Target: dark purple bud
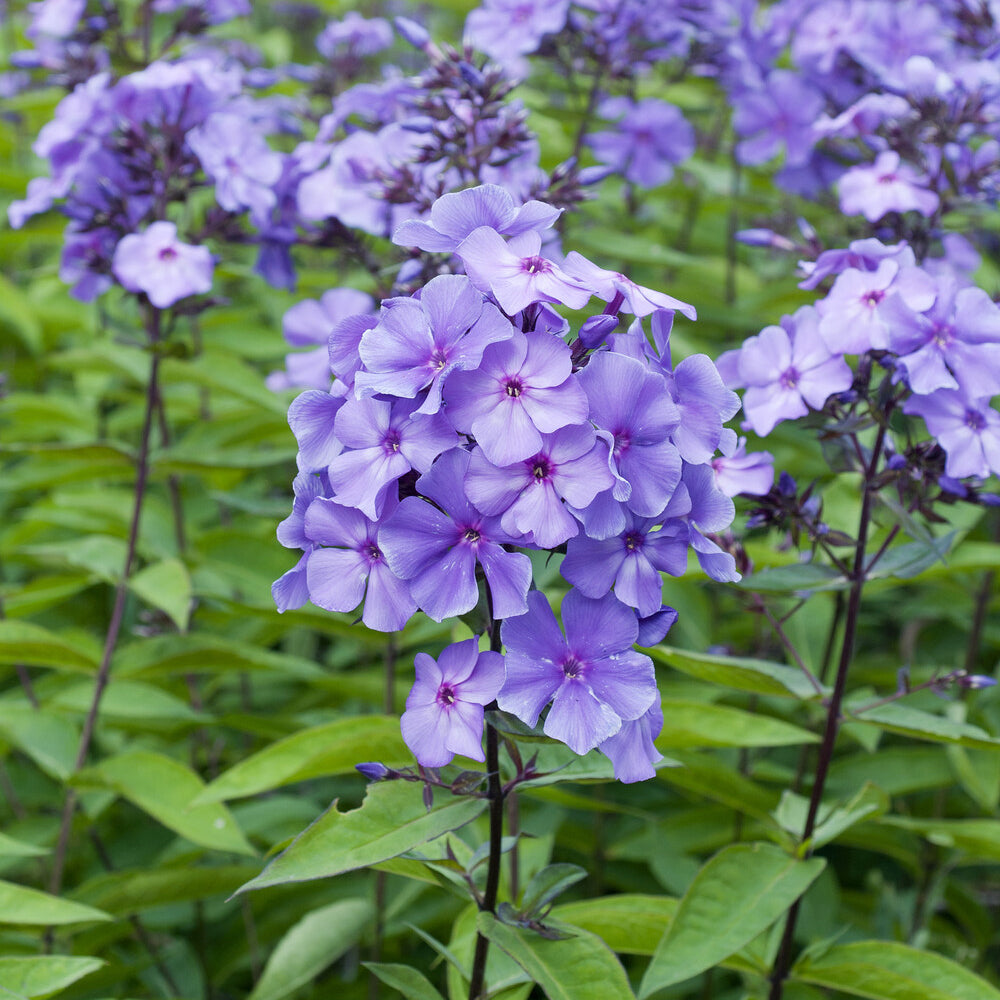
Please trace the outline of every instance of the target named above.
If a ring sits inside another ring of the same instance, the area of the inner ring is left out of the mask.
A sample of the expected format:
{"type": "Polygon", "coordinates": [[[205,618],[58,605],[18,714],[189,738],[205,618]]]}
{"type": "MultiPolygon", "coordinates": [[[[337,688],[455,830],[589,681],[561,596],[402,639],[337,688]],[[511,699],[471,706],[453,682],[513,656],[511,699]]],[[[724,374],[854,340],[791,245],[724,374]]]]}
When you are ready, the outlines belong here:
{"type": "Polygon", "coordinates": [[[1000,495],[989,493],[980,493],[977,497],[978,502],[984,506],[995,507],[1000,506],[1000,495]]]}
{"type": "Polygon", "coordinates": [[[996,679],[984,675],[968,674],[964,674],[956,679],[960,687],[971,689],[977,689],[994,686],[998,683],[996,679]]]}
{"type": "Polygon", "coordinates": [[[459,72],[467,84],[475,89],[480,90],[484,88],[486,82],[481,72],[471,64],[463,60],[458,65],[459,72]]]}
{"type": "Polygon", "coordinates": [[[402,38],[417,49],[424,49],[430,41],[430,35],[423,26],[408,18],[400,16],[394,19],[394,26],[402,38]]]}
{"type": "Polygon", "coordinates": [[[797,492],[797,485],[794,479],[788,472],[782,471],[779,476],[778,485],[778,491],[781,496],[787,498],[794,498],[797,492]]]}
{"type": "Polygon", "coordinates": [[[573,156],[557,165],[553,170],[551,174],[551,178],[553,182],[564,179],[569,176],[578,165],[578,161],[577,157],[573,156]]]}
{"type": "Polygon", "coordinates": [[[795,245],[790,239],[765,228],[752,228],[737,232],[735,237],[738,241],[750,246],[771,247],[777,249],[790,251],[795,249],[795,245]]]}
{"type": "Polygon", "coordinates": [[[427,811],[429,812],[433,805],[433,788],[429,783],[425,783],[423,787],[423,803],[427,811]]]}
{"type": "Polygon", "coordinates": [[[960,480],[943,475],[938,478],[938,484],[943,491],[962,499],[968,498],[968,490],[960,480]]]}
{"type": "Polygon", "coordinates": [[[419,277],[423,266],[420,260],[415,258],[405,261],[401,266],[396,277],[396,284],[400,285],[408,283],[419,277]]]}
{"type": "Polygon", "coordinates": [[[619,323],[617,315],[602,314],[588,318],[581,326],[579,333],[580,340],[586,348],[591,349],[598,347],[615,330],[619,323]]]}
{"type": "Polygon", "coordinates": [[[355,765],[355,769],[371,782],[386,780],[395,773],[379,762],[368,762],[355,765]]]}
{"type": "Polygon", "coordinates": [[[900,454],[893,454],[886,463],[886,467],[891,470],[896,471],[904,470],[907,466],[907,460],[905,456],[900,454]]]}
{"type": "Polygon", "coordinates": [[[577,175],[577,181],[582,186],[588,186],[598,184],[608,177],[617,172],[615,168],[608,166],[592,166],[581,169],[577,175]]]}

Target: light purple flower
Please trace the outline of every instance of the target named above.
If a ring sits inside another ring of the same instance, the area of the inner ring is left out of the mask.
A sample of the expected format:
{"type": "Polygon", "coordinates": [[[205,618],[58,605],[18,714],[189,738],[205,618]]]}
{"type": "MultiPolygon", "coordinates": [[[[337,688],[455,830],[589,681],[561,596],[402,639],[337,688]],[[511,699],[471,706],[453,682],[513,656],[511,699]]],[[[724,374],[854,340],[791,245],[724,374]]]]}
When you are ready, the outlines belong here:
{"type": "Polygon", "coordinates": [[[1000,474],[1000,414],[990,404],[990,398],[971,399],[962,390],[940,389],[927,396],[913,395],[903,405],[904,412],[923,416],[928,429],[947,453],[945,472],[947,476],[959,479],[970,476],[985,478],[992,474],[1000,474]]]}
{"type": "Polygon", "coordinates": [[[666,183],[673,174],[673,167],[691,156],[695,149],[694,129],[676,107],[656,98],[646,98],[636,102],[624,97],[614,97],[603,100],[597,113],[606,120],[617,119],[614,130],[592,133],[587,140],[597,159],[621,174],[628,180],[643,187],[650,188],[666,183]]]}
{"type": "Polygon", "coordinates": [[[558,338],[546,333],[514,333],[509,339],[489,345],[483,352],[480,367],[474,371],[455,371],[448,380],[445,392],[446,414],[457,430],[474,435],[488,460],[496,465],[507,465],[535,454],[541,446],[541,435],[568,425],[585,421],[588,413],[587,396],[572,376],[571,350],[558,338]]]}
{"type": "Polygon", "coordinates": [[[741,436],[735,450],[731,453],[713,458],[710,463],[714,473],[717,487],[728,496],[733,497],[741,494],[755,496],[761,496],[768,493],[774,482],[774,457],[767,451],[746,453],[746,439],[741,436]]]}
{"type": "Polygon", "coordinates": [[[530,535],[536,547],[552,549],[578,533],[577,523],[561,500],[578,510],[588,506],[598,493],[611,488],[614,481],[608,469],[607,443],[595,439],[594,431],[588,426],[573,425],[543,436],[541,450],[529,459],[501,468],[490,463],[479,448],[473,452],[466,484],[466,495],[479,511],[489,516],[501,516],[501,526],[510,536],[530,535]]]}
{"type": "Polygon", "coordinates": [[[393,33],[389,22],[383,18],[366,18],[354,11],[348,11],[340,21],[330,21],[316,39],[316,47],[321,54],[329,60],[347,54],[354,58],[373,54],[392,45],[393,33]]]}
{"type": "Polygon", "coordinates": [[[435,413],[440,409],[442,386],[452,372],[479,368],[485,348],[490,344],[510,338],[515,331],[508,319],[490,302],[485,302],[464,275],[439,275],[425,285],[419,298],[399,298],[384,300],[377,326],[363,334],[358,351],[366,369],[355,375],[355,389],[359,396],[383,394],[413,399],[420,391],[428,390],[417,413],[435,413]]]}
{"type": "Polygon", "coordinates": [[[525,66],[523,56],[535,51],[544,35],[559,31],[565,23],[569,5],[568,0],[485,0],[484,4],[470,13],[466,22],[464,37],[465,42],[483,51],[510,71],[523,74],[525,66]]]}
{"type": "Polygon", "coordinates": [[[840,180],[839,189],[841,211],[848,215],[861,214],[870,222],[876,222],[889,212],[903,212],[914,210],[925,216],[931,216],[939,205],[938,195],[929,189],[927,178],[909,166],[901,163],[899,154],[891,149],[880,153],[871,166],[856,166],[847,171],[840,180]]]}
{"type": "Polygon", "coordinates": [[[572,309],[581,309],[590,299],[592,292],[582,281],[569,275],[555,263],[540,255],[541,237],[537,232],[531,231],[515,237],[508,243],[491,227],[479,227],[463,240],[455,252],[460,257],[473,284],[481,290],[491,292],[505,313],[513,315],[534,302],[562,303],[572,309]]]}
{"type": "Polygon", "coordinates": [[[500,630],[507,652],[507,678],[497,698],[500,708],[517,716],[529,726],[535,725],[544,706],[553,702],[544,725],[544,733],[567,744],[576,754],[584,754],[621,731],[623,723],[643,716],[657,698],[655,675],[651,659],[632,650],[638,631],[636,614],[610,594],[595,601],[572,589],[562,601],[563,636],[545,596],[536,590],[528,594],[528,613],[505,621],[500,630]]]}
{"type": "Polygon", "coordinates": [[[601,268],[574,250],[567,255],[562,267],[565,272],[586,284],[596,296],[607,302],[619,302],[629,312],[638,317],[646,317],[658,309],[679,311],[693,322],[697,318],[694,306],[661,292],[638,285],[622,274],[601,268]]]}
{"type": "Polygon", "coordinates": [[[503,544],[518,541],[502,529],[498,518],[487,517],[478,512],[465,497],[464,483],[470,460],[469,452],[454,448],[436,461],[431,469],[417,481],[417,490],[432,503],[416,497],[406,497],[384,525],[380,538],[388,563],[399,578],[409,581],[411,593],[423,611],[437,621],[463,614],[473,609],[480,598],[475,572],[477,563],[482,566],[491,595],[494,618],[501,619],[522,614],[527,610],[526,597],[532,576],[530,560],[524,554],[505,551],[503,544]]]}
{"type": "Polygon", "coordinates": [[[814,125],[823,105],[822,97],[798,75],[789,71],[780,69],[770,72],[762,88],[748,90],[736,96],[733,117],[733,127],[742,138],[737,147],[737,155],[742,163],[751,165],[763,163],[772,158],[784,143],[786,150],[786,161],[790,166],[805,163],[811,153],[814,140],[814,125]]]}
{"type": "Polygon", "coordinates": [[[653,765],[664,758],[653,742],[663,729],[664,719],[660,700],[655,700],[647,712],[638,719],[624,722],[620,731],[599,745],[599,750],[613,762],[615,778],[625,783],[632,783],[654,777],[656,772],[653,765]]]}
{"type": "Polygon", "coordinates": [[[477,228],[487,227],[505,236],[513,237],[529,231],[539,231],[551,227],[562,211],[537,200],[530,200],[518,208],[507,189],[495,184],[485,184],[477,187],[443,195],[435,201],[431,208],[429,221],[407,220],[400,224],[393,235],[393,242],[402,246],[415,246],[427,252],[454,252],[461,242],[477,228]]]}
{"type": "Polygon", "coordinates": [[[478,652],[478,636],[444,648],[437,661],[424,652],[415,656],[416,681],[407,699],[406,710],[401,718],[401,729],[404,741],[424,767],[440,767],[450,763],[456,753],[480,761],[486,760],[481,744],[484,720],[484,707],[494,700],[504,681],[504,657],[493,651],[478,652]]]}
{"type": "Polygon", "coordinates": [[[207,247],[189,245],[178,241],[176,227],[172,222],[159,221],[151,224],[143,233],[126,235],[116,247],[112,264],[114,274],[126,289],[133,292],[145,292],[153,306],[163,309],[190,295],[208,292],[212,288],[213,266],[212,256],[207,247]]]}

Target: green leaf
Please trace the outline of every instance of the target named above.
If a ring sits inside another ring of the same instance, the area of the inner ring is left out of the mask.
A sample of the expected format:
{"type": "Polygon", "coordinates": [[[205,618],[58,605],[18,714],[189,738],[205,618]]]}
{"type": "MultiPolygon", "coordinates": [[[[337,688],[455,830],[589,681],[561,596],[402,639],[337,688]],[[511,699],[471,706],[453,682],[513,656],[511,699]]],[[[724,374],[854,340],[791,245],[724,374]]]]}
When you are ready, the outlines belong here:
{"type": "Polygon", "coordinates": [[[523,930],[500,923],[490,913],[480,913],[477,923],[478,931],[509,955],[541,988],[549,1000],[628,1000],[635,997],[626,974],[617,957],[599,937],[586,932],[578,932],[574,937],[561,940],[549,940],[531,931],[523,930]]]}
{"type": "Polygon", "coordinates": [[[754,747],[796,745],[819,742],[819,737],[814,733],[778,719],[729,707],[700,702],[665,698],[661,703],[664,716],[664,727],[656,742],[657,749],[664,750],[675,748],[743,746],[754,747]]]}
{"type": "Polygon", "coordinates": [[[685,789],[700,799],[708,798],[726,805],[735,810],[771,822],[770,813],[778,803],[778,793],[772,789],[763,787],[741,773],[732,765],[713,754],[687,751],[674,751],[674,756],[682,766],[667,768],[658,772],[659,778],[677,787],[685,789]]]}
{"type": "Polygon", "coordinates": [[[374,915],[374,904],[364,899],[349,899],[339,901],[311,912],[291,927],[272,952],[259,980],[249,996],[249,1000],[280,1000],[313,979],[357,942],[374,915]]]}
{"type": "MultiPolygon", "coordinates": [[[[890,806],[888,797],[883,791],[870,783],[866,783],[850,801],[838,806],[827,803],[821,806],[809,847],[814,850],[834,840],[842,833],[859,822],[885,814],[890,806]]],[[[786,789],[774,814],[777,822],[798,841],[805,827],[809,804],[807,799],[786,789]]]]}
{"type": "Polygon", "coordinates": [[[0,924],[18,924],[46,926],[112,920],[111,916],[95,908],[57,897],[41,891],[0,880],[0,924]]]}
{"type": "Polygon", "coordinates": [[[544,867],[531,878],[524,890],[520,906],[523,912],[535,912],[550,903],[569,887],[587,877],[589,872],[577,865],[566,863],[556,863],[544,867]]]}
{"type": "Polygon", "coordinates": [[[32,623],[10,620],[0,620],[0,663],[51,667],[73,671],[91,673],[97,671],[99,658],[86,649],[81,649],[78,644],[67,642],[55,633],[32,623]]]}
{"type": "Polygon", "coordinates": [[[1000,1000],[1000,991],[972,972],[948,958],[891,941],[862,941],[833,947],[818,958],[806,956],[791,970],[795,979],[873,1000],[1000,1000]]]}
{"type": "Polygon", "coordinates": [[[24,957],[0,957],[0,988],[28,998],[39,998],[52,996],[107,963],[97,958],[55,955],[24,957]]]}
{"type": "Polygon", "coordinates": [[[798,669],[762,660],[694,653],[669,647],[660,646],[646,651],[653,659],[691,676],[738,690],[761,694],[796,698],[805,700],[818,698],[817,693],[810,682],[798,669]]]}
{"type": "Polygon", "coordinates": [[[880,824],[915,832],[936,845],[961,851],[970,863],[983,862],[1000,863],[1000,824],[994,819],[974,819],[934,820],[892,816],[883,818],[880,824]]]}
{"type": "Polygon", "coordinates": [[[75,898],[117,916],[127,916],[153,907],[205,899],[215,896],[228,896],[256,872],[257,866],[243,865],[163,867],[117,871],[98,876],[87,882],[73,893],[75,898]]]}
{"type": "Polygon", "coordinates": [[[217,803],[193,806],[193,802],[204,786],[200,778],[186,765],[159,753],[138,750],[117,755],[79,773],[73,784],[110,789],[125,798],[173,831],[200,846],[248,855],[255,854],[227,808],[217,803]]]}
{"type": "Polygon", "coordinates": [[[34,355],[42,350],[42,330],[33,306],[20,287],[5,276],[0,275],[0,330],[12,330],[34,355]]]}
{"type": "Polygon", "coordinates": [[[796,563],[790,565],[775,567],[767,567],[743,577],[736,585],[742,589],[754,592],[767,593],[792,593],[801,591],[845,589],[849,584],[848,580],[831,567],[818,563],[796,563]]]}
{"type": "Polygon", "coordinates": [[[179,559],[171,558],[149,565],[131,577],[129,581],[129,588],[147,603],[166,613],[182,632],[186,630],[190,616],[193,591],[191,580],[186,567],[179,559]]]}
{"type": "Polygon", "coordinates": [[[1000,749],[1000,741],[992,737],[984,730],[974,725],[957,721],[897,703],[891,703],[876,707],[855,715],[848,716],[852,722],[877,727],[885,731],[933,742],[959,744],[963,746],[1000,749]]]}
{"type": "Polygon", "coordinates": [[[355,764],[365,760],[377,760],[391,767],[412,763],[412,755],[403,742],[400,733],[398,716],[352,716],[307,729],[275,742],[238,763],[206,787],[198,802],[221,801],[256,794],[296,782],[327,775],[353,773],[355,764]]]}
{"type": "Polygon", "coordinates": [[[49,854],[48,850],[29,843],[24,842],[0,833],[0,858],[5,857],[11,858],[18,857],[39,857],[49,854]]]}
{"type": "Polygon", "coordinates": [[[633,894],[622,894],[559,904],[551,913],[560,921],[593,933],[602,938],[613,951],[620,953],[652,956],[677,908],[679,901],[673,897],[633,894]]]}
{"type": "Polygon", "coordinates": [[[6,702],[0,704],[0,739],[16,747],[28,756],[46,773],[61,781],[67,780],[74,771],[80,738],[79,727],[69,719],[44,709],[36,709],[26,704],[6,702]]]}
{"type": "Polygon", "coordinates": [[[664,935],[642,981],[640,996],[645,997],[659,989],[690,978],[722,962],[764,931],[788,909],[819,875],[826,863],[821,859],[798,861],[771,844],[734,844],[719,852],[703,866],[680,902],[675,916],[664,935]]]}
{"type": "Polygon", "coordinates": [[[465,825],[486,809],[486,799],[448,797],[428,811],[423,804],[421,790],[409,782],[389,781],[369,785],[365,799],[359,808],[343,813],[338,811],[336,801],[256,878],[244,885],[239,892],[270,886],[333,876],[396,857],[417,846],[465,825]]]}
{"type": "Polygon", "coordinates": [[[403,995],[406,1000],[443,1000],[440,993],[421,972],[403,964],[366,962],[362,964],[380,980],[403,995]]]}
{"type": "MultiPolygon", "coordinates": [[[[113,678],[102,694],[100,705],[101,718],[107,720],[131,720],[145,723],[161,721],[166,722],[195,723],[208,720],[206,715],[193,711],[186,701],[156,686],[141,682],[113,678]]],[[[86,714],[93,700],[94,683],[87,681],[73,684],[59,692],[50,702],[53,707],[86,714]]]]}

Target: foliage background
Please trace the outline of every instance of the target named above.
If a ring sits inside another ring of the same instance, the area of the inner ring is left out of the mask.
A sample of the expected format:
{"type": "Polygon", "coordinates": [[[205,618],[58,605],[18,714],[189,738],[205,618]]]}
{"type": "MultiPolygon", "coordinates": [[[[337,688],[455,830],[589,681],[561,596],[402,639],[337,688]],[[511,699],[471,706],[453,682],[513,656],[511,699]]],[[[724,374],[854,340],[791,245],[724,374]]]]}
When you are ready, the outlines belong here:
{"type": "MultiPolygon", "coordinates": [[[[342,284],[371,289],[371,279],[349,262],[305,253],[295,294],[271,290],[251,273],[251,259],[228,248],[216,271],[220,305],[171,332],[162,361],[162,408],[125,623],[87,766],[75,765],[125,548],[149,360],[130,301],[112,293],[91,306],[72,301],[56,274],[63,222],[53,213],[18,231],[0,227],[0,597],[0,994],[28,997],[357,998],[391,994],[359,965],[370,959],[415,965],[453,998],[464,992],[438,941],[468,960],[475,914],[455,872],[487,838],[484,816],[448,836],[455,861],[438,842],[426,849],[430,864],[413,856],[338,877],[231,895],[335,799],[342,811],[359,805],[366,791],[354,763],[412,764],[397,729],[417,649],[434,652],[468,632],[421,618],[392,640],[312,607],[278,616],[269,587],[291,564],[273,532],[289,508],[295,444],[284,417],[290,397],[265,390],[262,377],[282,364],[281,316],[292,303],[342,284]],[[55,843],[67,789],[79,794],[60,900],[32,894],[51,885],[55,843]]],[[[726,653],[782,662],[785,653],[755,606],[760,593],[777,614],[791,606],[804,581],[797,571],[731,588],[704,584],[694,566],[686,579],[666,582],[664,599],[681,613],[666,650],[655,651],[667,725],[657,745],[676,763],[640,786],[587,780],[588,762],[518,796],[517,886],[507,867],[502,898],[514,898],[531,874],[551,861],[581,864],[590,874],[562,897],[553,916],[605,938],[636,985],[677,904],[706,858],[733,842],[769,840],[793,846],[805,792],[824,711],[794,672],[738,672],[726,653]]],[[[829,863],[804,896],[798,936],[822,966],[822,945],[872,939],[913,943],[997,981],[1000,836],[1000,693],[995,689],[942,701],[926,691],[904,703],[918,715],[846,724],[832,772],[831,794],[851,806],[843,829],[819,852],[829,863]]],[[[567,226],[564,245],[697,305],[700,322],[677,324],[674,354],[719,353],[810,298],[795,288],[793,261],[736,246],[736,229],[765,223],[779,229],[803,210],[773,189],[766,172],[734,169],[724,107],[710,81],[683,80],[647,87],[679,105],[700,131],[700,149],[669,184],[643,196],[611,179],[567,226]]],[[[869,588],[851,694],[859,703],[892,692],[904,664],[916,683],[958,667],[991,674],[998,654],[996,519],[954,507],[955,542],[944,561],[928,550],[869,588]]],[[[52,88],[6,99],[0,123],[0,207],[19,197],[38,168],[29,144],[62,95],[52,88]]],[[[723,958],[723,965],[655,992],[657,997],[760,997],[778,939],[772,930],[723,958]]],[[[787,424],[768,440],[779,467],[825,484],[825,520],[848,529],[856,522],[857,483],[830,472],[816,440],[787,424]]],[[[542,72],[520,90],[550,169],[570,153],[584,104],[542,72]]],[[[814,673],[824,674],[839,594],[835,583],[817,593],[786,627],[814,673]]],[[[277,3],[257,3],[251,24],[224,28],[258,43],[272,61],[310,57],[277,3]]],[[[779,537],[757,534],[745,541],[756,568],[792,566],[796,558],[779,537]]],[[[805,964],[793,979],[796,998],[857,993],[805,964]]],[[[456,38],[467,3],[434,4],[438,36],[456,38]]],[[[533,987],[496,949],[494,974],[513,983],[502,995],[527,997],[533,987]]],[[[849,239],[832,205],[808,208],[812,224],[849,239]]],[[[17,11],[3,25],[7,51],[23,46],[17,11]]],[[[979,284],[998,292],[997,255],[986,263],[979,284]]],[[[417,788],[399,782],[392,793],[419,799],[417,788]]],[[[592,983],[571,996],[609,996],[592,983]]],[[[319,4],[331,17],[350,5],[319,4]]],[[[995,217],[969,223],[996,231],[995,217]]]]}

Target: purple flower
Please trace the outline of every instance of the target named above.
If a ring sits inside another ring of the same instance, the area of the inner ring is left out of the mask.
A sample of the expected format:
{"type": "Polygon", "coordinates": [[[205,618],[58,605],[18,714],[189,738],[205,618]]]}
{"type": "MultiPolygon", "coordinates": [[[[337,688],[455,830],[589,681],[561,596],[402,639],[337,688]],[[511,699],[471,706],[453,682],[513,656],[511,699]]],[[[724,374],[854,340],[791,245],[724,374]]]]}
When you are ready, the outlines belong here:
{"type": "Polygon", "coordinates": [[[330,611],[350,612],[364,600],[362,620],[367,627],[376,631],[388,632],[401,630],[417,608],[406,583],[398,579],[387,564],[379,546],[379,526],[357,511],[340,505],[330,499],[319,497],[313,500],[306,512],[304,526],[306,537],[318,546],[309,555],[306,570],[309,598],[313,604],[330,611]]]}
{"type": "Polygon", "coordinates": [[[176,227],[172,222],[160,221],[152,223],[142,234],[129,234],[120,241],[115,251],[112,264],[114,274],[126,289],[133,292],[145,292],[153,306],[163,309],[190,295],[207,292],[212,288],[213,266],[212,255],[206,247],[184,244],[178,240],[176,227]]]}
{"type": "MultiPolygon", "coordinates": [[[[784,317],[782,326],[769,326],[756,336],[748,338],[741,349],[735,353],[732,385],[748,386],[742,401],[749,425],[759,436],[766,436],[778,422],[805,416],[810,408],[820,410],[830,395],[848,389],[854,377],[841,354],[833,355],[818,333],[814,309],[807,306],[797,311],[794,317],[784,317]]],[[[732,362],[723,355],[719,364],[728,370],[732,362]]]]}
{"type": "Polygon", "coordinates": [[[465,497],[464,482],[470,460],[469,452],[455,448],[440,457],[417,483],[417,490],[432,503],[412,496],[403,500],[381,530],[381,541],[388,563],[396,575],[409,582],[411,592],[421,609],[436,621],[466,613],[476,606],[480,596],[475,574],[478,562],[483,568],[492,599],[493,617],[499,619],[520,615],[526,611],[526,597],[532,576],[530,560],[524,554],[507,552],[502,545],[516,540],[501,529],[499,518],[482,516],[465,497]]]}
{"type": "Polygon", "coordinates": [[[879,153],[874,164],[867,166],[854,166],[839,180],[840,209],[847,215],[861,214],[870,222],[876,222],[889,212],[903,212],[914,210],[925,216],[931,216],[939,205],[939,196],[928,188],[926,178],[911,167],[901,163],[899,153],[889,150],[879,153]]]}
{"type": "Polygon", "coordinates": [[[401,718],[401,729],[404,740],[422,766],[440,767],[450,763],[456,753],[480,761],[486,760],[481,745],[484,720],[484,707],[494,700],[504,681],[504,657],[493,651],[478,652],[478,636],[444,648],[437,661],[424,652],[415,656],[416,681],[407,699],[406,710],[401,718]]]}
{"type": "Polygon", "coordinates": [[[420,220],[406,220],[398,227],[392,237],[394,243],[403,246],[416,246],[428,252],[454,252],[462,241],[479,227],[487,227],[505,236],[514,236],[551,227],[562,211],[537,200],[528,201],[518,208],[509,192],[504,188],[494,184],[487,184],[458,192],[446,194],[436,200],[431,208],[429,222],[420,220]]]}
{"type": "Polygon", "coordinates": [[[587,396],[572,376],[571,350],[558,338],[546,333],[514,333],[509,339],[489,345],[483,352],[480,367],[474,371],[456,371],[448,380],[445,394],[447,415],[457,430],[473,434],[489,462],[502,466],[530,457],[541,448],[541,434],[553,432],[567,425],[585,421],[588,414],[587,396]]]}
{"type": "Polygon", "coordinates": [[[457,443],[457,437],[441,414],[427,416],[414,413],[415,405],[408,400],[393,404],[386,400],[349,398],[337,412],[334,427],[335,436],[347,449],[331,461],[328,473],[338,503],[360,509],[372,520],[379,519],[390,486],[412,468],[426,473],[437,456],[457,443]]]}
{"type": "Polygon", "coordinates": [[[465,238],[455,251],[462,260],[474,285],[483,291],[491,292],[503,310],[511,316],[535,302],[549,302],[565,304],[572,309],[581,309],[590,299],[592,292],[582,281],[569,275],[553,262],[540,255],[541,237],[535,230],[515,237],[508,243],[492,228],[481,226],[465,238]]]}
{"type": "Polygon", "coordinates": [[[653,743],[663,728],[664,719],[660,702],[655,699],[647,712],[638,719],[624,722],[620,731],[599,745],[600,751],[612,761],[616,778],[624,783],[631,783],[655,777],[654,765],[663,758],[653,743]]]}
{"type": "Polygon", "coordinates": [[[655,675],[651,659],[632,650],[639,631],[635,614],[611,594],[595,601],[572,589],[562,601],[563,636],[545,596],[536,590],[528,594],[528,613],[505,621],[500,630],[507,652],[507,678],[497,698],[500,708],[517,716],[528,725],[534,727],[545,704],[553,703],[544,724],[544,733],[567,744],[576,754],[584,754],[621,731],[623,723],[640,718],[657,699],[655,675]]]}
{"type": "Polygon", "coordinates": [[[586,284],[596,296],[609,303],[616,302],[637,317],[646,317],[658,309],[679,311],[693,322],[697,318],[695,308],[691,305],[661,292],[638,285],[622,274],[601,268],[574,250],[566,256],[563,266],[565,272],[586,284]]]}
{"type": "Polygon", "coordinates": [[[512,72],[522,72],[524,65],[523,56],[534,51],[545,34],[559,31],[565,23],[569,4],[567,0],[485,0],[484,5],[470,12],[465,27],[465,42],[484,52],[512,72]]]}
{"type": "Polygon", "coordinates": [[[288,409],[288,422],[298,444],[297,462],[300,470],[307,472],[325,470],[337,455],[343,451],[343,446],[335,432],[335,421],[337,413],[344,402],[344,385],[337,383],[339,391],[307,390],[294,399],[288,409]]]}
{"type": "Polygon", "coordinates": [[[366,368],[355,376],[355,388],[359,396],[381,394],[412,398],[425,389],[429,391],[416,412],[435,413],[440,409],[442,384],[453,371],[478,368],[487,345],[508,339],[513,335],[513,327],[492,303],[485,302],[466,277],[459,275],[441,275],[434,278],[422,289],[420,298],[397,298],[384,301],[378,324],[362,336],[359,347],[360,356],[366,368]]]}
{"type": "Polygon", "coordinates": [[[662,571],[674,576],[682,576],[687,566],[687,534],[671,530],[653,531],[656,519],[643,519],[627,513],[625,529],[614,537],[600,540],[578,535],[567,542],[567,553],[560,570],[565,579],[587,597],[600,599],[614,587],[619,600],[637,610],[640,617],[649,617],[662,607],[662,571]]]}
{"type": "Polygon", "coordinates": [[[772,158],[784,142],[786,149],[786,162],[791,165],[803,164],[808,159],[814,140],[814,125],[823,105],[822,97],[798,75],[786,70],[773,70],[761,89],[749,90],[736,96],[733,118],[733,126],[739,136],[745,136],[737,146],[737,155],[742,163],[751,165],[763,163],[772,158]]]}
{"type": "Polygon", "coordinates": [[[588,426],[574,425],[543,436],[540,451],[529,459],[501,468],[490,463],[479,448],[473,452],[466,483],[466,494],[478,510],[489,516],[500,515],[502,529],[512,536],[530,535],[535,546],[545,549],[554,548],[578,533],[578,524],[562,502],[563,498],[573,508],[582,509],[589,505],[596,495],[612,486],[613,478],[608,469],[607,444],[595,439],[594,431],[588,426]]]}
{"type": "Polygon", "coordinates": [[[1000,474],[1000,413],[990,406],[990,398],[971,399],[961,390],[939,389],[929,396],[915,395],[906,400],[903,407],[904,413],[921,415],[924,419],[929,432],[935,437],[947,454],[945,471],[947,476],[959,479],[969,476],[987,478],[991,473],[1000,474]]]}
{"type": "Polygon", "coordinates": [[[761,496],[768,493],[774,482],[774,457],[768,451],[746,453],[746,438],[740,437],[734,452],[713,458],[710,463],[715,475],[715,481],[719,490],[728,496],[733,497],[741,494],[755,496],[761,496]]]}
{"type": "Polygon", "coordinates": [[[656,98],[646,98],[635,102],[623,96],[604,99],[598,109],[599,115],[606,120],[617,119],[615,130],[593,133],[587,140],[598,160],[624,175],[628,181],[649,188],[666,183],[673,174],[673,167],[693,154],[695,144],[693,128],[676,107],[656,98]]]}
{"type": "Polygon", "coordinates": [[[316,47],[321,54],[329,60],[346,54],[352,57],[371,55],[391,45],[394,37],[389,22],[382,18],[365,18],[354,11],[348,11],[340,21],[330,21],[316,39],[316,47]]]}

